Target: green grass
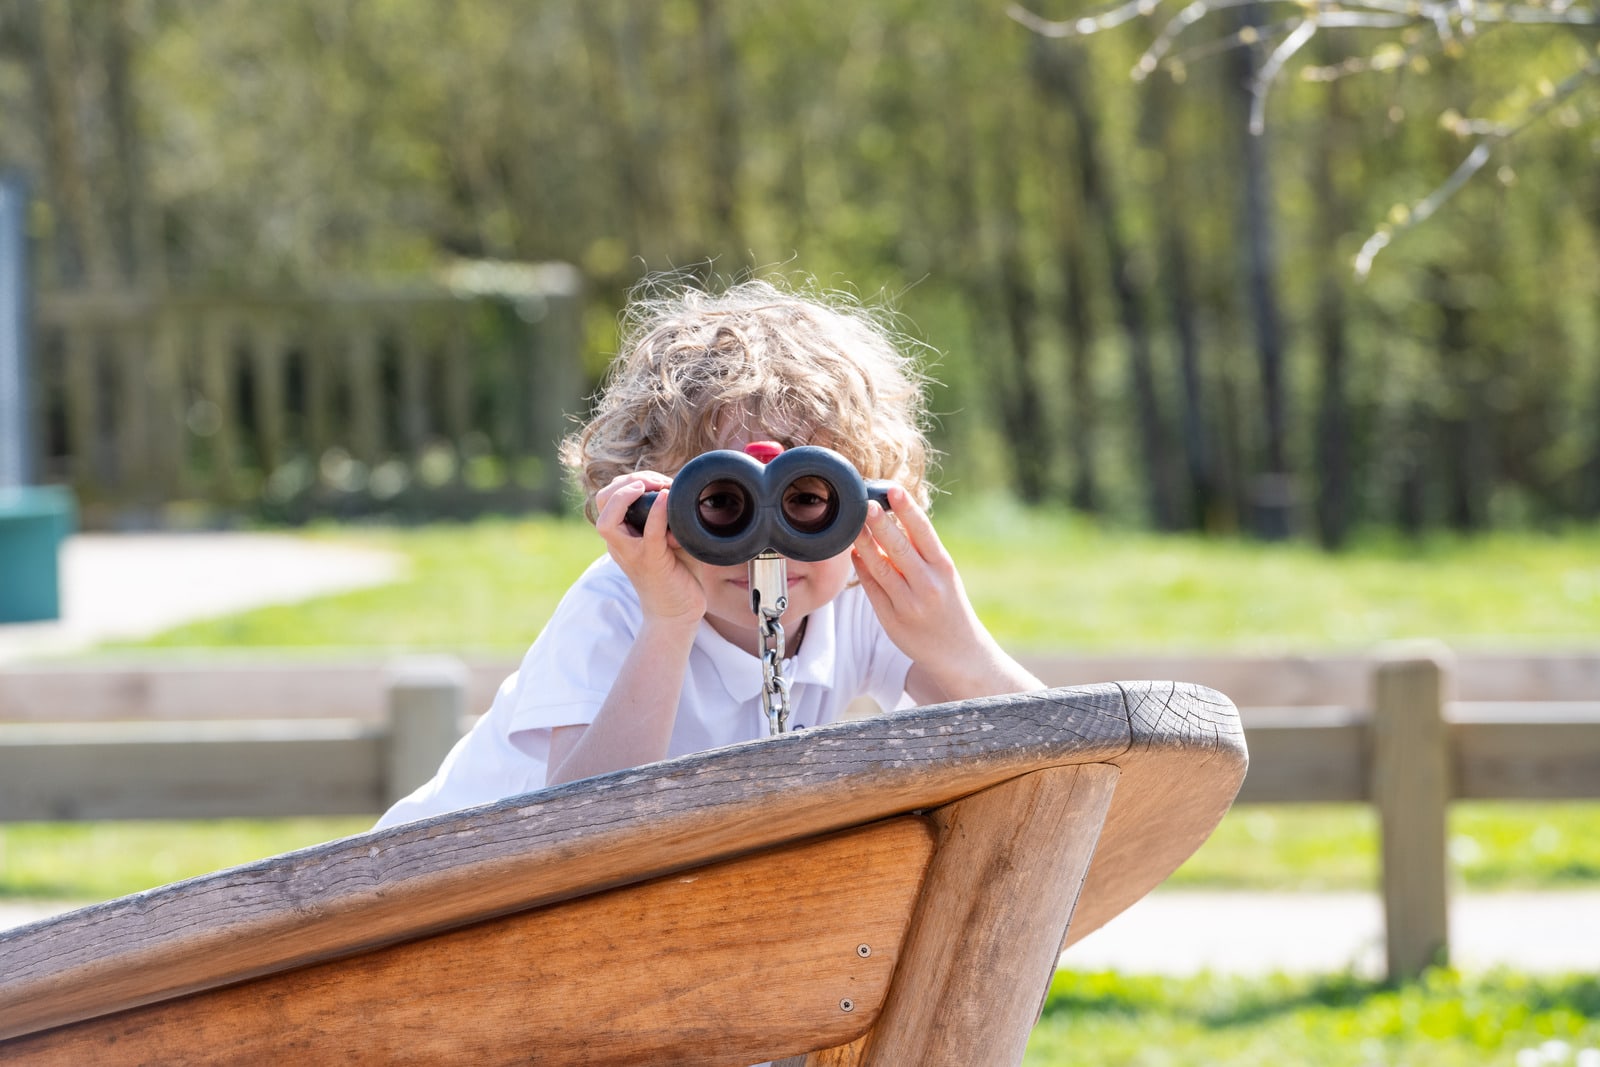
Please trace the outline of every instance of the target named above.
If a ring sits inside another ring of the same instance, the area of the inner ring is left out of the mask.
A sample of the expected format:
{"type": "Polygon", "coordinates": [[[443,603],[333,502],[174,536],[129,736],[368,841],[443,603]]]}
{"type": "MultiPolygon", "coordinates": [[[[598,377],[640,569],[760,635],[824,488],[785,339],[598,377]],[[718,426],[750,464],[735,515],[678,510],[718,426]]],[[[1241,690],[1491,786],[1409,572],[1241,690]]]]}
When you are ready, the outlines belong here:
{"type": "MultiPolygon", "coordinates": [[[[1008,648],[1052,651],[1181,649],[1275,651],[1363,648],[1385,640],[1430,637],[1465,647],[1547,647],[1600,642],[1600,528],[1571,531],[1563,535],[1501,534],[1474,540],[1438,537],[1418,542],[1374,538],[1333,557],[1304,544],[1268,545],[1237,540],[1160,535],[1113,527],[1063,513],[1028,511],[997,503],[941,509],[937,520],[980,615],[1008,648]]],[[[402,649],[522,651],[539,630],[565,588],[604,547],[582,521],[542,518],[409,528],[324,528],[314,536],[394,550],[411,560],[408,576],[393,585],[186,626],[126,648],[402,649]]]]}
{"type": "Polygon", "coordinates": [[[12,824],[0,827],[0,899],[35,899],[91,902],[133,893],[208,872],[253,861],[369,829],[373,818],[301,818],[297,819],[12,824]]]}
{"type": "MultiPolygon", "coordinates": [[[[1232,809],[1206,843],[1167,883],[1174,888],[1278,890],[1375,890],[1378,885],[1378,828],[1375,810],[1366,806],[1336,805],[1295,806],[1261,805],[1232,809]]],[[[1523,804],[1464,802],[1450,807],[1449,850],[1454,884],[1472,891],[1579,888],[1600,885],[1600,804],[1585,802],[1523,804]]]]}
{"type": "MultiPolygon", "coordinates": [[[[1058,651],[1172,649],[1284,651],[1366,647],[1383,640],[1433,636],[1460,645],[1546,647],[1600,642],[1600,529],[1573,530],[1561,535],[1503,534],[1470,541],[1441,537],[1415,543],[1372,538],[1335,557],[1304,546],[1156,535],[1001,503],[957,507],[945,501],[936,519],[980,612],[1002,642],[1013,648],[1058,651]]],[[[522,652],[573,579],[603,548],[582,521],[538,518],[406,528],[323,527],[309,536],[394,550],[410,561],[404,579],[387,586],[200,623],[115,649],[117,656],[159,648],[191,655],[250,650],[311,656],[354,649],[522,652]]],[[[365,820],[297,820],[281,822],[164,823],[0,827],[0,896],[100,899],[311,844],[365,827],[365,820]]],[[[1318,807],[1239,808],[1171,882],[1175,887],[1365,889],[1376,883],[1376,828],[1368,808],[1318,807]]],[[[1551,888],[1600,883],[1600,820],[1600,804],[1460,805],[1452,811],[1452,851],[1458,883],[1472,889],[1551,888]]]]}
{"type": "Polygon", "coordinates": [[[1518,1067],[1525,1062],[1556,1065],[1590,1060],[1600,1043],[1600,981],[1593,976],[1536,978],[1503,972],[1468,979],[1450,970],[1434,970],[1418,982],[1397,988],[1346,977],[1248,979],[1209,975],[1185,979],[1130,977],[1110,973],[1058,972],[1039,1022],[1032,1035],[1024,1063],[1032,1067],[1193,1067],[1226,1064],[1235,1067],[1372,1067],[1403,1064],[1407,1067],[1518,1067]]]}

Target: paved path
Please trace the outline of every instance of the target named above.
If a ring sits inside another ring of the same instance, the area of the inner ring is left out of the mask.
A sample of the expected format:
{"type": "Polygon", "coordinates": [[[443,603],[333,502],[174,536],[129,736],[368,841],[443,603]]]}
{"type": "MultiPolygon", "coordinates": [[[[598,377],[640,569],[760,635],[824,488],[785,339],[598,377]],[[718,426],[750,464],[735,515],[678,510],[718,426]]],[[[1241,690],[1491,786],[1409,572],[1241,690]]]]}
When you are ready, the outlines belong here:
{"type": "Polygon", "coordinates": [[[398,555],[285,534],[263,533],[81,534],[67,539],[61,557],[62,619],[52,622],[0,625],[0,663],[79,650],[105,640],[142,638],[196,620],[217,617],[272,604],[287,603],[392,581],[403,573],[405,561],[398,555]]]}
{"type": "MultiPolygon", "coordinates": [[[[1381,899],[1372,893],[1263,893],[1222,891],[1158,890],[1067,951],[1061,963],[1075,969],[1109,968],[1131,973],[1190,974],[1207,971],[1260,975],[1274,972],[1329,973],[1347,970],[1374,977],[1383,971],[1383,928],[1381,899]]],[[[1600,972],[1600,890],[1453,894],[1450,913],[1453,964],[1464,970],[1479,971],[1499,966],[1540,973],[1600,972]]]]}

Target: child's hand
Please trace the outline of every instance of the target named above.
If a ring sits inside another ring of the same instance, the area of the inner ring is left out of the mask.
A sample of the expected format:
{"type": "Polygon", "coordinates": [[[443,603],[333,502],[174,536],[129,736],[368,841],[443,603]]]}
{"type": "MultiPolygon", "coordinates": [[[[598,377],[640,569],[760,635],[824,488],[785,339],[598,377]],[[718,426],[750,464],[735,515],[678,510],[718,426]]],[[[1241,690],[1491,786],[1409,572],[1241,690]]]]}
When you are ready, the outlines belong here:
{"type": "Polygon", "coordinates": [[[889,491],[891,513],[869,502],[868,517],[851,553],[862,585],[890,639],[915,662],[907,681],[908,692],[920,703],[960,699],[1041,688],[1042,684],[1002,651],[977,617],[966,594],[959,573],[924,510],[898,485],[889,491]]]}
{"type": "Polygon", "coordinates": [[[638,594],[646,617],[679,622],[697,622],[706,612],[706,596],[697,577],[684,562],[667,527],[667,498],[671,479],[654,471],[642,471],[618,476],[596,494],[596,527],[610,554],[631,581],[638,594]],[[647,491],[658,491],[642,532],[637,532],[625,522],[626,510],[647,491]]]}

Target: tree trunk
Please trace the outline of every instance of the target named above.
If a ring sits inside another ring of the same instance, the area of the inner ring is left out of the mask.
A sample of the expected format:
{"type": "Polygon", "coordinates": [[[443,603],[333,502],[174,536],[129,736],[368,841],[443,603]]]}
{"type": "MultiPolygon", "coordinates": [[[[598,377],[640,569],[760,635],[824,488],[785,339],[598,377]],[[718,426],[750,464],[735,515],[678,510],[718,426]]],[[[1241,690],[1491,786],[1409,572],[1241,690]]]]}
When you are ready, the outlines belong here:
{"type": "Polygon", "coordinates": [[[110,285],[115,277],[115,258],[95,207],[78,119],[76,72],[79,68],[71,8],[65,2],[21,5],[21,18],[41,128],[40,141],[44,147],[47,178],[43,185],[55,194],[51,197],[57,214],[54,245],[60,282],[67,285],[89,284],[98,287],[110,285]]]}
{"type": "MultiPolygon", "coordinates": [[[[1282,331],[1276,288],[1275,217],[1266,134],[1251,135],[1246,120],[1242,152],[1247,291],[1259,362],[1264,436],[1260,471],[1252,491],[1254,518],[1252,526],[1258,536],[1272,541],[1286,538],[1291,534],[1293,501],[1287,460],[1282,331]]],[[[1233,69],[1243,118],[1248,119],[1258,58],[1254,49],[1234,49],[1233,69]]],[[[1265,17],[1256,5],[1247,5],[1240,16],[1244,27],[1259,33],[1265,17]]]]}
{"type": "Polygon", "coordinates": [[[132,60],[135,44],[128,0],[109,0],[103,13],[105,20],[105,65],[107,112],[111,122],[117,173],[114,213],[118,221],[118,239],[122,276],[137,284],[160,284],[166,274],[160,226],[150,202],[137,86],[132,77],[132,60]]]}
{"type": "Polygon", "coordinates": [[[1149,83],[1144,98],[1141,138],[1167,160],[1167,170],[1153,206],[1160,230],[1162,288],[1167,299],[1170,322],[1176,339],[1182,388],[1180,427],[1187,480],[1187,507],[1178,509],[1175,524],[1203,530],[1212,527],[1218,499],[1211,444],[1205,418],[1206,400],[1197,315],[1191,281],[1189,243],[1184,223],[1185,209],[1174,188],[1177,183],[1176,167],[1181,166],[1182,154],[1171,145],[1169,116],[1173,103],[1173,88],[1170,78],[1159,72],[1149,83]]]}
{"type": "Polygon", "coordinates": [[[710,143],[704,157],[708,172],[704,178],[708,217],[714,237],[714,251],[721,255],[742,257],[748,254],[740,212],[740,172],[742,152],[739,119],[741,102],[738,80],[737,54],[730,41],[726,20],[718,0],[698,0],[701,48],[708,100],[710,143]]]}
{"type": "Polygon", "coordinates": [[[1440,433],[1434,438],[1441,447],[1440,463],[1444,476],[1446,522],[1454,529],[1473,533],[1486,525],[1490,458],[1486,432],[1486,404],[1483,397],[1484,386],[1473,366],[1478,355],[1473,351],[1472,330],[1469,312],[1455,296],[1447,271],[1435,265],[1429,272],[1436,305],[1440,309],[1439,358],[1456,401],[1440,422],[1440,433]]]}
{"type": "Polygon", "coordinates": [[[596,113],[608,117],[603,135],[610,147],[607,156],[614,163],[617,194],[614,199],[620,210],[624,243],[631,252],[645,256],[648,265],[658,269],[664,264],[649,261],[651,253],[661,250],[660,240],[662,208],[658,185],[651,172],[655,157],[641,146],[639,111],[643,106],[644,89],[640,82],[640,65],[644,60],[638,10],[628,5],[620,15],[611,14],[604,4],[579,3],[577,7],[590,60],[591,88],[597,101],[596,113]]]}
{"type": "MultiPolygon", "coordinates": [[[[1343,547],[1350,531],[1350,418],[1347,377],[1348,355],[1344,277],[1349,269],[1340,257],[1329,254],[1319,259],[1320,278],[1315,316],[1320,366],[1316,439],[1316,492],[1315,513],[1319,543],[1327,550],[1343,547]]],[[[1341,83],[1336,80],[1325,86],[1324,122],[1311,177],[1317,205],[1320,244],[1331,253],[1348,230],[1348,209],[1334,179],[1335,166],[1346,142],[1342,135],[1347,119],[1343,107],[1341,83]]]]}
{"type": "Polygon", "coordinates": [[[1013,156],[1002,155],[995,160],[1000,175],[1000,234],[995,276],[999,307],[1011,353],[1009,372],[1000,383],[1003,409],[1018,493],[1029,505],[1043,502],[1049,490],[1048,461],[1051,450],[1041,402],[1042,391],[1037,380],[1035,322],[1038,301],[1030,281],[1019,234],[1024,223],[1017,206],[1018,183],[1013,156]]]}
{"type": "Polygon", "coordinates": [[[1123,235],[1115,186],[1106,176],[1095,110],[1086,81],[1080,75],[1081,58],[1067,43],[1039,39],[1034,42],[1034,75],[1045,92],[1065,105],[1073,119],[1079,142],[1078,162],[1086,217],[1098,219],[1115,300],[1128,349],[1128,374],[1146,483],[1147,504],[1151,521],[1160,529],[1173,529],[1175,508],[1170,484],[1171,468],[1165,428],[1155,377],[1149,325],[1141,293],[1132,274],[1127,244],[1123,235]]]}
{"type": "Polygon", "coordinates": [[[1058,244],[1065,293],[1059,307],[1059,315],[1068,348],[1068,422],[1066,430],[1072,469],[1070,502],[1074,508],[1091,514],[1100,510],[1097,451],[1099,405],[1094,386],[1094,337],[1086,251],[1079,235],[1063,231],[1058,244]]]}

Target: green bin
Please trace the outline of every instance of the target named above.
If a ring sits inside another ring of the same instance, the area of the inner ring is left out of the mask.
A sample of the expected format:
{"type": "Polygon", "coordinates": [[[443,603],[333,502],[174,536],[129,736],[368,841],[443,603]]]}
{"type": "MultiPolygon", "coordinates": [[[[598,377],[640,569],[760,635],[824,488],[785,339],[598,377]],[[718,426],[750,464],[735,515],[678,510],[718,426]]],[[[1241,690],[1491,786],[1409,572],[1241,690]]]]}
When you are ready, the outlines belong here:
{"type": "Polygon", "coordinates": [[[75,527],[75,502],[69,491],[58,487],[25,487],[21,488],[0,488],[0,623],[29,622],[59,619],[60,613],[59,551],[62,543],[75,527]]]}

